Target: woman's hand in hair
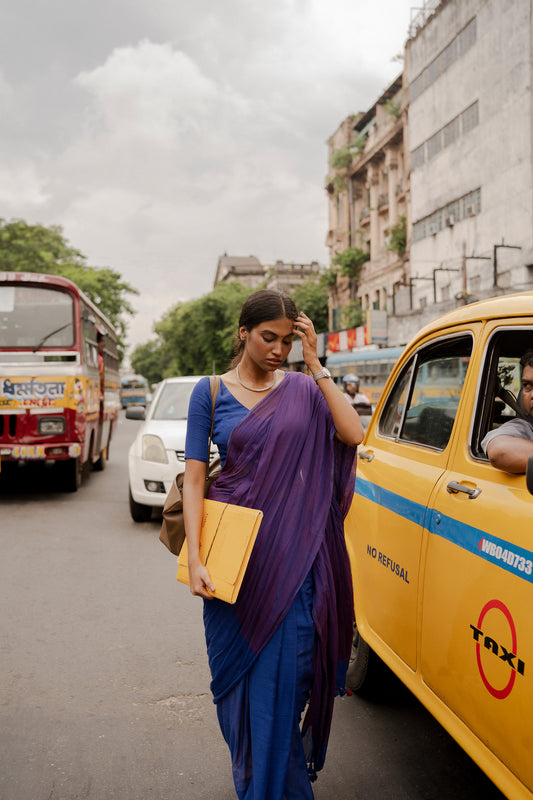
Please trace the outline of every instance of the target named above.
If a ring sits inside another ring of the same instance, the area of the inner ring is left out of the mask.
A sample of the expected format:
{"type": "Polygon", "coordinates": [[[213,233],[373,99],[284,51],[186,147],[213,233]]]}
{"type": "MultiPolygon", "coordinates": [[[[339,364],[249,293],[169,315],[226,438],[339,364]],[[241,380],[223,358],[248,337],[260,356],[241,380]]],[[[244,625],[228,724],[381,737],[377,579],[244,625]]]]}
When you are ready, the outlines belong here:
{"type": "Polygon", "coordinates": [[[311,374],[314,374],[322,368],[317,353],[317,346],[318,338],[312,321],[304,312],[300,312],[299,316],[295,320],[295,334],[299,336],[302,342],[303,359],[311,374]]]}

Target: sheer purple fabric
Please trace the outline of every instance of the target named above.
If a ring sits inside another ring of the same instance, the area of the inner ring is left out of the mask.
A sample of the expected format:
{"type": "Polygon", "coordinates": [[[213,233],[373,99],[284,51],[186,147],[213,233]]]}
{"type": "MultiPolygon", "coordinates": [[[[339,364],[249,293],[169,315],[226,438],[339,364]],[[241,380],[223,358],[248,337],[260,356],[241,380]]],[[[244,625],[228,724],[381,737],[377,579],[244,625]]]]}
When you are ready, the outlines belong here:
{"type": "Polygon", "coordinates": [[[343,523],[353,497],[356,449],[336,441],[332,418],[321,392],[309,377],[298,373],[288,373],[280,385],[255,407],[232,431],[224,470],[210,490],[210,498],[261,509],[264,517],[237,602],[233,607],[208,600],[203,607],[215,703],[232,690],[247,672],[283,620],[308,575],[312,571],[314,586],[312,614],[316,632],[313,659],[313,685],[302,733],[310,775],[322,768],[325,757],[335,694],[343,690],[353,631],[353,595],[349,562],[344,540],[343,523]]]}

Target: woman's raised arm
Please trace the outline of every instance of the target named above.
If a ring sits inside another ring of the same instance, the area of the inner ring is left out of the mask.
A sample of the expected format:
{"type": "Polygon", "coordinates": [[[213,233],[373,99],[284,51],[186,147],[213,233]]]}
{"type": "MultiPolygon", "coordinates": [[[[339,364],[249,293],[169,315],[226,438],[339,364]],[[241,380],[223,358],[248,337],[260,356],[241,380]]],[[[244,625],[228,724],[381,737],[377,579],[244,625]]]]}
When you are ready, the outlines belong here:
{"type": "MultiPolygon", "coordinates": [[[[331,378],[324,377],[318,380],[317,384],[323,394],[331,413],[338,438],[347,445],[356,446],[363,440],[364,432],[361,420],[356,410],[348,403],[340,390],[331,378]]],[[[312,320],[305,313],[301,312],[295,321],[295,332],[302,340],[303,357],[307,367],[312,375],[318,373],[322,368],[317,353],[317,337],[312,320]]]]}

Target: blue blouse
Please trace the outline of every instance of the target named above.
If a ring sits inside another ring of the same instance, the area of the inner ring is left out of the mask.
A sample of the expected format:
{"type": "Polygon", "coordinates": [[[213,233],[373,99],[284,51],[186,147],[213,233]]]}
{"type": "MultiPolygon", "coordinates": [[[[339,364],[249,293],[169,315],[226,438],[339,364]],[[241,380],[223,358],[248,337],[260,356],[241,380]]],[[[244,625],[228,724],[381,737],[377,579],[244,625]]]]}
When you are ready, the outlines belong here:
{"type": "MultiPolygon", "coordinates": [[[[200,380],[193,389],[189,403],[185,450],[185,458],[206,462],[212,411],[209,377],[205,377],[200,380]]],[[[238,401],[221,381],[219,392],[216,399],[212,441],[218,446],[222,466],[225,462],[229,438],[234,427],[239,422],[249,413],[249,409],[238,401]]]]}

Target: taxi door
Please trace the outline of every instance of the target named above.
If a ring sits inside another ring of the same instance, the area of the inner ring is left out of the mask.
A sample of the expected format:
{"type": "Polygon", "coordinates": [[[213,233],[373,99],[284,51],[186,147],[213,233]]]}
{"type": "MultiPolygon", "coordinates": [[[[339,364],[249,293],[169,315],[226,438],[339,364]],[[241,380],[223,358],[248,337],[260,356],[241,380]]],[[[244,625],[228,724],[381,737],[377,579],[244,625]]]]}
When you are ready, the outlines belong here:
{"type": "MultiPolygon", "coordinates": [[[[492,760],[491,752],[521,781],[533,791],[533,625],[531,612],[533,596],[533,498],[526,489],[525,475],[511,475],[492,467],[478,445],[489,423],[481,430],[480,420],[489,419],[487,404],[492,401],[489,386],[496,361],[505,370],[510,364],[504,352],[513,353],[524,330],[523,322],[515,329],[493,322],[487,323],[475,370],[479,376],[477,390],[472,392],[468,412],[456,421],[460,427],[448,468],[439,480],[427,519],[428,537],[425,572],[421,637],[421,675],[426,684],[491,751],[484,756],[486,764],[492,760]]],[[[533,322],[531,318],[526,333],[530,342],[533,338],[533,322]]]]}
{"type": "Polygon", "coordinates": [[[428,340],[404,355],[397,377],[367,434],[364,445],[360,448],[354,500],[346,521],[346,538],[353,572],[356,619],[361,636],[379,653],[384,648],[392,651],[400,672],[406,667],[413,671],[417,670],[417,639],[420,566],[428,506],[435,486],[447,468],[455,416],[464,390],[466,371],[474,337],[468,333],[434,341],[428,340]]]}

